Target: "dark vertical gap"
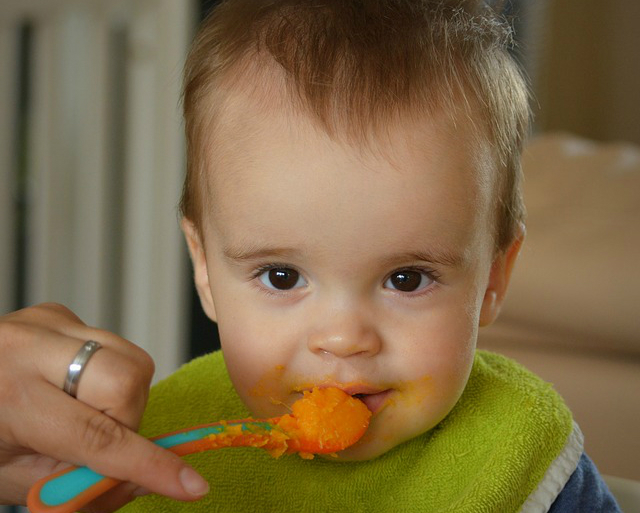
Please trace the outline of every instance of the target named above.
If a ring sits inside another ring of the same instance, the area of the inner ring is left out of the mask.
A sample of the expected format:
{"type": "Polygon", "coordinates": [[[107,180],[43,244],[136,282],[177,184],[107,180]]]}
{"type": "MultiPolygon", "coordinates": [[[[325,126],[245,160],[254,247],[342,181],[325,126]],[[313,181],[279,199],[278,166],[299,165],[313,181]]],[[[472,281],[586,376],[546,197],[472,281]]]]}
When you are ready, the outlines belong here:
{"type": "Polygon", "coordinates": [[[204,19],[211,9],[217,5],[220,1],[221,0],[201,0],[200,17],[200,21],[204,20],[204,19]]]}
{"type": "Polygon", "coordinates": [[[118,23],[110,27],[108,45],[108,114],[107,166],[108,182],[106,186],[107,222],[106,241],[110,254],[107,271],[108,281],[108,288],[106,292],[108,311],[106,328],[117,333],[121,332],[122,324],[121,305],[118,299],[122,297],[123,256],[124,196],[124,175],[126,148],[126,121],[127,99],[126,95],[127,85],[127,63],[128,29],[126,23],[118,23]]]}
{"type": "MultiPolygon", "coordinates": [[[[199,298],[194,286],[192,284],[191,289],[191,313],[190,348],[190,358],[194,358],[220,348],[220,343],[217,325],[207,318],[201,306],[199,298]]],[[[194,281],[190,278],[192,283],[194,281]]]]}
{"type": "Polygon", "coordinates": [[[33,27],[30,23],[26,22],[21,25],[19,32],[18,53],[18,85],[15,140],[15,200],[15,274],[16,272],[14,303],[16,309],[26,306],[26,265],[28,248],[27,239],[27,187],[29,160],[29,123],[31,102],[32,78],[31,74],[33,57],[33,27]]]}
{"type": "MultiPolygon", "coordinates": [[[[201,306],[199,298],[193,282],[191,265],[189,265],[188,271],[190,286],[190,298],[189,347],[189,358],[193,358],[210,352],[220,348],[220,340],[217,325],[207,318],[201,306]]],[[[199,19],[202,21],[211,8],[217,4],[220,0],[201,0],[200,5],[200,14],[199,19]]]]}

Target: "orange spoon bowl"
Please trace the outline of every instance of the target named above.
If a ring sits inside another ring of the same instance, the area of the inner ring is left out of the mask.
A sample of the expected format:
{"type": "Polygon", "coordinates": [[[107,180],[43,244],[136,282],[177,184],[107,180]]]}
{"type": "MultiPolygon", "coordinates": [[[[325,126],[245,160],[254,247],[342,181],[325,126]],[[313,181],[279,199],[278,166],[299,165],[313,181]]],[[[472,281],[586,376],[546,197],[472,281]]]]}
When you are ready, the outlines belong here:
{"type": "Polygon", "coordinates": [[[292,413],[281,417],[276,424],[291,437],[288,441],[289,452],[299,452],[309,454],[324,454],[338,452],[356,443],[364,434],[369,424],[371,413],[363,402],[350,396],[338,388],[316,388],[304,392],[303,398],[295,402],[292,407],[292,413]]]}

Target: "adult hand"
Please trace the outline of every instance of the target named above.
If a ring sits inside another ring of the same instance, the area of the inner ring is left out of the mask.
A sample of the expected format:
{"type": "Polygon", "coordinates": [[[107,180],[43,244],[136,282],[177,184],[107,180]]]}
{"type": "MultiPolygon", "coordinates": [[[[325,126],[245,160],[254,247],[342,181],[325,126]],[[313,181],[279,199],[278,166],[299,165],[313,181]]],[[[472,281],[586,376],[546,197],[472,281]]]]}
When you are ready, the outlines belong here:
{"type": "Polygon", "coordinates": [[[25,504],[28,490],[35,481],[69,465],[88,466],[100,474],[112,476],[125,482],[87,507],[88,512],[111,512],[147,490],[180,500],[196,500],[208,491],[207,483],[178,457],[136,434],[146,403],[154,367],[152,359],[142,349],[112,333],[87,326],[70,310],[58,304],[41,304],[0,317],[0,504],[25,504]],[[69,365],[80,348],[88,339],[97,341],[103,346],[88,361],[79,381],[76,399],[62,390],[69,365]]]}

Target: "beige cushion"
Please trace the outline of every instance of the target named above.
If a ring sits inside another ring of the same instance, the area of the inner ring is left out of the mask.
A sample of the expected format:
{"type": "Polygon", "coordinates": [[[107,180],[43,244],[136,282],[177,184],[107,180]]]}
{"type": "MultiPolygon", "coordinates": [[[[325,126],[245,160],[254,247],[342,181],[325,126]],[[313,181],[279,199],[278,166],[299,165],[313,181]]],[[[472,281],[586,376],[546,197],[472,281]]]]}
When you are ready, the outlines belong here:
{"type": "Polygon", "coordinates": [[[532,140],[525,154],[525,199],[528,208],[527,235],[501,315],[494,325],[480,330],[479,346],[500,352],[519,361],[555,386],[570,406],[585,435],[585,448],[603,473],[640,480],[640,338],[640,150],[632,145],[594,143],[565,134],[541,135],[532,140]]]}
{"type": "Polygon", "coordinates": [[[532,341],[582,347],[602,348],[640,354],[640,149],[627,144],[598,144],[564,134],[552,134],[533,138],[524,155],[525,197],[528,213],[526,238],[499,321],[480,335],[487,337],[515,333],[532,341]]]}

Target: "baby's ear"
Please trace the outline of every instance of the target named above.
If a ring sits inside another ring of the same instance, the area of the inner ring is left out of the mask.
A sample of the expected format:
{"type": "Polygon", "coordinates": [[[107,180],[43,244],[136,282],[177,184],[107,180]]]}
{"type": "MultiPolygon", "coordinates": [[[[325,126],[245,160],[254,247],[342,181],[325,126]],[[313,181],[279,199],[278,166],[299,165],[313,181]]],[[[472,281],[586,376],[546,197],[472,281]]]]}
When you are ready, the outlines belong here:
{"type": "Polygon", "coordinates": [[[206,258],[204,248],[200,234],[193,223],[188,218],[183,218],[181,222],[181,227],[186,239],[194,271],[194,281],[201,303],[203,309],[206,314],[212,321],[216,322],[216,314],[209,281],[206,258]]]}
{"type": "Polygon", "coordinates": [[[525,236],[525,226],[521,223],[518,235],[507,249],[498,253],[493,261],[488,284],[484,296],[481,308],[479,324],[481,327],[491,324],[498,317],[509,283],[511,274],[516,261],[525,236]]]}

